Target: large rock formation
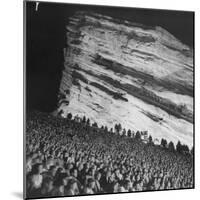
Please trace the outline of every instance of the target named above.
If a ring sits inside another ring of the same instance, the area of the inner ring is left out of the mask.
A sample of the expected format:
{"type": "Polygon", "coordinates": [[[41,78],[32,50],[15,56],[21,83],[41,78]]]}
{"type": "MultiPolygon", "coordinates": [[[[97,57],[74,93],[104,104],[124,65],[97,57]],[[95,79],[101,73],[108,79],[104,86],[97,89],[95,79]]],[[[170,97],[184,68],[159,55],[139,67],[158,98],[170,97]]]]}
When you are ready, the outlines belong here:
{"type": "Polygon", "coordinates": [[[70,112],[74,115],[85,116],[96,122],[100,125],[107,125],[110,129],[117,123],[121,123],[122,127],[133,130],[147,130],[153,137],[159,139],[164,138],[175,143],[179,140],[183,143],[192,146],[193,140],[193,51],[161,27],[150,27],[132,22],[119,20],[98,14],[83,12],[78,12],[70,18],[69,23],[66,27],[67,45],[65,52],[65,68],[61,82],[59,100],[59,110],[63,110],[65,116],[70,112]]]}

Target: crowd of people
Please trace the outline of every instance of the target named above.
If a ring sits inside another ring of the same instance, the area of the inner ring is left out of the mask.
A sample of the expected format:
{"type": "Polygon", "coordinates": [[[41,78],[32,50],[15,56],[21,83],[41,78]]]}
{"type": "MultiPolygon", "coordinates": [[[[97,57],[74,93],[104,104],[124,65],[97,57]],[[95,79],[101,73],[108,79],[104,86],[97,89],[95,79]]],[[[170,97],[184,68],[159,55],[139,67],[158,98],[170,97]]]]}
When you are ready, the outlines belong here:
{"type": "Polygon", "coordinates": [[[102,129],[90,126],[84,122],[77,122],[73,119],[65,119],[38,112],[32,112],[27,114],[26,133],[26,190],[28,198],[39,197],[67,196],[91,194],[127,192],[137,191],[156,190],[187,188],[192,188],[194,183],[193,176],[193,160],[192,156],[179,154],[178,152],[172,152],[159,146],[151,144],[146,144],[137,139],[125,137],[108,131],[102,131],[102,129]]]}

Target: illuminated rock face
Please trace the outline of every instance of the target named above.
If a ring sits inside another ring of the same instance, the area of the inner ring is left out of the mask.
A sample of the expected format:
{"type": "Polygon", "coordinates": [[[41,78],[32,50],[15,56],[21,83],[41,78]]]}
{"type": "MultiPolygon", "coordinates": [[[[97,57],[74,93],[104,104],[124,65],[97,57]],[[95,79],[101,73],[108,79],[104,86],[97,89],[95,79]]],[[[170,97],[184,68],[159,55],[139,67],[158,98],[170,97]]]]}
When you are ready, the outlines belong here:
{"type": "Polygon", "coordinates": [[[127,129],[145,131],[146,129],[151,136],[159,139],[164,138],[175,143],[179,140],[183,143],[192,146],[193,140],[193,51],[161,27],[149,27],[131,22],[117,20],[110,17],[97,14],[79,12],[72,16],[66,27],[67,43],[67,48],[64,53],[65,57],[65,67],[60,87],[59,110],[63,110],[65,117],[70,111],[73,115],[86,116],[93,122],[97,122],[99,126],[106,125],[110,128],[119,123],[127,129]]]}

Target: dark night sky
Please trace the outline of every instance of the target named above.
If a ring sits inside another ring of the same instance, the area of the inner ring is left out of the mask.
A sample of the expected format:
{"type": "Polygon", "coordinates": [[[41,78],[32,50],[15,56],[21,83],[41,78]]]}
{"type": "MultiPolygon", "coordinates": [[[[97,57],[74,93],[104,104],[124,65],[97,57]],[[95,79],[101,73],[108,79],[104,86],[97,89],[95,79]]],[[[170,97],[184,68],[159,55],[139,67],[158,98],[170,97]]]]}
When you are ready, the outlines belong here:
{"type": "Polygon", "coordinates": [[[65,27],[68,22],[68,17],[78,10],[83,10],[92,11],[118,18],[125,19],[151,26],[160,26],[166,29],[184,43],[192,47],[193,45],[193,33],[194,13],[192,12],[156,10],[122,8],[116,7],[111,7],[93,6],[73,4],[49,3],[40,2],[37,13],[35,10],[35,2],[26,2],[26,36],[27,40],[26,47],[26,96],[27,110],[36,109],[49,112],[55,109],[57,102],[57,98],[62,72],[64,59],[63,58],[63,48],[65,47],[66,41],[65,35],[66,35],[65,27]]]}

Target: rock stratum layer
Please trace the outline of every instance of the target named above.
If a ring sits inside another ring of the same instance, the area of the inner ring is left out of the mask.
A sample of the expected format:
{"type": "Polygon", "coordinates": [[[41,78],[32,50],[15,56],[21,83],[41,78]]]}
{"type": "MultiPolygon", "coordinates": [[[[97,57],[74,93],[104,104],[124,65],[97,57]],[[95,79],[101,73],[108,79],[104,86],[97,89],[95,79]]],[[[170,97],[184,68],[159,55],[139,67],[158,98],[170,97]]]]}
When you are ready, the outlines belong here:
{"type": "Polygon", "coordinates": [[[65,67],[61,81],[59,99],[59,106],[58,110],[63,110],[65,117],[70,111],[73,115],[86,116],[93,122],[97,122],[100,126],[105,124],[109,128],[113,127],[117,123],[121,123],[122,127],[127,129],[144,131],[148,130],[149,134],[158,139],[164,138],[175,143],[179,140],[183,143],[192,146],[193,142],[193,50],[184,44],[167,31],[160,27],[151,27],[135,23],[128,21],[118,20],[111,17],[98,14],[83,12],[77,12],[70,19],[66,27],[67,47],[64,52],[65,60],[65,67]]]}

